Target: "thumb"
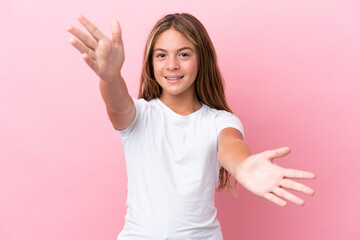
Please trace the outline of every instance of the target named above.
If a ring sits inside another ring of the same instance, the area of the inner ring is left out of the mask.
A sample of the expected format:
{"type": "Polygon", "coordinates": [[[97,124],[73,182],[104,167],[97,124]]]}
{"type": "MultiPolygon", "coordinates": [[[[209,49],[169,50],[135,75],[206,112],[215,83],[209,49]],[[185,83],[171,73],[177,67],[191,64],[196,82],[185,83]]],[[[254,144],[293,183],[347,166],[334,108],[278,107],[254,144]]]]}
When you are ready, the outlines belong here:
{"type": "Polygon", "coordinates": [[[279,148],[272,150],[270,150],[263,152],[266,158],[272,159],[276,158],[283,157],[290,153],[291,149],[288,147],[281,147],[283,148],[279,148]]]}
{"type": "Polygon", "coordinates": [[[113,41],[116,45],[120,45],[122,44],[121,31],[120,25],[118,20],[114,19],[113,18],[112,25],[112,35],[113,41]]]}

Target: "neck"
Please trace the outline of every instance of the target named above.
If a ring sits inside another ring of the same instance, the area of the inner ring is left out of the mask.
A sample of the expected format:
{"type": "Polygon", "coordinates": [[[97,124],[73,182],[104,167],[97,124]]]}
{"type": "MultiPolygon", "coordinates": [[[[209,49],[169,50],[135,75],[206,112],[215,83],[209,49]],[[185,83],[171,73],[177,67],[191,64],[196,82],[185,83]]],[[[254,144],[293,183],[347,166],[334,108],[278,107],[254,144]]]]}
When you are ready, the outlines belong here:
{"type": "Polygon", "coordinates": [[[190,95],[186,96],[182,95],[170,95],[163,92],[159,98],[160,100],[172,110],[177,113],[181,115],[188,115],[198,110],[202,107],[202,105],[198,100],[195,94],[190,95]]]}

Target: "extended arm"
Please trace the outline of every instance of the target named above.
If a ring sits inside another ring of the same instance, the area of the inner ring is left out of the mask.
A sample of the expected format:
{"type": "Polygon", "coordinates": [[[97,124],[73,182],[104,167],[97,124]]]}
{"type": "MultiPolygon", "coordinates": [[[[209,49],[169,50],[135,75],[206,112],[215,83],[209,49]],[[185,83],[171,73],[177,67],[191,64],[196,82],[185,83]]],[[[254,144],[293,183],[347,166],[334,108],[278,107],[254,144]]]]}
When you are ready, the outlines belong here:
{"type": "Polygon", "coordinates": [[[243,139],[241,132],[233,128],[226,128],[220,132],[219,140],[218,161],[233,177],[237,179],[237,169],[240,167],[241,163],[251,155],[250,149],[243,139]]]}
{"type": "Polygon", "coordinates": [[[135,116],[135,107],[131,97],[128,92],[125,82],[121,75],[121,70],[125,57],[120,25],[117,20],[113,20],[112,27],[112,40],[106,37],[97,27],[84,17],[80,15],[77,16],[80,23],[85,27],[92,37],[78,29],[69,25],[65,28],[77,38],[70,38],[70,42],[80,53],[81,51],[84,60],[89,66],[100,78],[100,92],[105,103],[108,115],[114,127],[120,130],[125,128],[131,123],[135,116]]]}
{"type": "Polygon", "coordinates": [[[251,155],[250,151],[247,145],[242,139],[241,133],[236,128],[225,128],[220,132],[219,139],[218,161],[233,177],[249,191],[270,201],[280,206],[286,206],[287,202],[282,199],[287,200],[299,205],[304,205],[304,201],[293,194],[285,190],[286,188],[312,195],[314,194],[314,190],[304,185],[287,178],[315,179],[315,174],[314,173],[292,169],[282,168],[271,161],[275,158],[282,157],[286,155],[290,152],[290,148],[286,147],[266,151],[256,154],[251,155]]]}

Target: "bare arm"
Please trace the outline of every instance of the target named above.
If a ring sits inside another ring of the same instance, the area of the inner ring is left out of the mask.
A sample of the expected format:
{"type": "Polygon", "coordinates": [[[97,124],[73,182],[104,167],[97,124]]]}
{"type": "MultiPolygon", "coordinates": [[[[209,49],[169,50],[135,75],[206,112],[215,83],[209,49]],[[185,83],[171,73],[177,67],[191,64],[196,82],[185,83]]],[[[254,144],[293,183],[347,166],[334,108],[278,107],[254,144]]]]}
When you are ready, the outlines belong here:
{"type": "Polygon", "coordinates": [[[314,173],[292,169],[283,168],[272,162],[273,159],[285,156],[290,152],[290,148],[286,147],[266,151],[256,154],[251,155],[250,151],[247,145],[242,139],[241,133],[236,128],[225,128],[220,132],[219,139],[218,161],[233,177],[249,191],[274,203],[280,206],[286,206],[287,202],[282,199],[287,200],[299,205],[304,205],[304,201],[295,195],[285,190],[286,189],[290,189],[305,193],[312,196],[314,194],[314,190],[288,178],[311,179],[315,179],[315,174],[314,173]]]}
{"type": "Polygon", "coordinates": [[[125,57],[120,25],[117,20],[113,20],[112,25],[112,40],[106,37],[97,27],[84,17],[79,14],[77,17],[79,21],[87,30],[91,36],[72,26],[68,26],[65,28],[77,38],[70,38],[70,42],[80,53],[81,51],[84,60],[89,66],[100,78],[100,91],[106,107],[109,118],[115,128],[121,130],[129,126],[132,121],[135,117],[136,111],[134,104],[131,97],[128,92],[125,82],[121,75],[121,70],[125,57]]]}
{"type": "Polygon", "coordinates": [[[133,101],[128,92],[125,82],[121,76],[119,76],[119,80],[112,82],[107,82],[100,79],[100,90],[104,101],[106,105],[108,115],[111,122],[116,129],[122,130],[129,126],[135,117],[136,113],[136,109],[133,101]]]}
{"type": "Polygon", "coordinates": [[[243,140],[243,136],[242,136],[241,132],[233,128],[224,128],[220,133],[219,140],[218,161],[230,174],[236,178],[237,169],[243,161],[251,155],[250,150],[247,145],[243,140]]]}

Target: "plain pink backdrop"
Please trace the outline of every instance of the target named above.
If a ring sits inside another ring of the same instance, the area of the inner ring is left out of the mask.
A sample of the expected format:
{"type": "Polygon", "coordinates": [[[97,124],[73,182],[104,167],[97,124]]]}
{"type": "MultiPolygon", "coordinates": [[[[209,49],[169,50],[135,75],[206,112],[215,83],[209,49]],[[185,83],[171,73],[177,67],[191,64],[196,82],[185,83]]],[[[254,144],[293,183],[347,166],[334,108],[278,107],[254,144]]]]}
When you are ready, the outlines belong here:
{"type": "Polygon", "coordinates": [[[185,0],[121,1],[78,0],[44,1],[1,0],[0,5],[1,80],[0,97],[0,240],[79,240],[115,240],[124,223],[126,192],[126,177],[124,159],[119,137],[111,128],[99,91],[97,78],[69,43],[70,34],[65,31],[66,24],[80,26],[75,19],[76,13],[82,13],[94,22],[110,37],[111,18],[119,18],[122,27],[127,57],[122,71],[131,94],[136,98],[141,67],[143,49],[147,35],[156,21],[166,13],[190,12],[200,19],[206,27],[216,48],[220,67],[226,81],[226,94],[230,105],[245,126],[246,140],[254,153],[287,145],[293,150],[287,158],[275,160],[281,166],[313,171],[317,174],[317,180],[300,180],[316,190],[315,197],[299,194],[307,202],[303,208],[290,203],[287,208],[281,208],[238,187],[239,198],[235,198],[224,192],[216,195],[216,202],[225,240],[291,239],[296,240],[310,239],[351,240],[360,239],[359,149],[360,57],[360,1],[327,0],[295,1],[276,0],[272,1],[251,0],[233,1],[206,0],[202,1],[185,0]]]}

